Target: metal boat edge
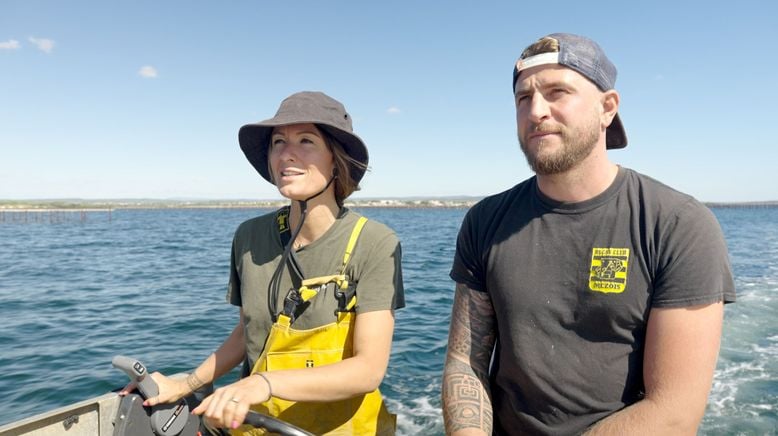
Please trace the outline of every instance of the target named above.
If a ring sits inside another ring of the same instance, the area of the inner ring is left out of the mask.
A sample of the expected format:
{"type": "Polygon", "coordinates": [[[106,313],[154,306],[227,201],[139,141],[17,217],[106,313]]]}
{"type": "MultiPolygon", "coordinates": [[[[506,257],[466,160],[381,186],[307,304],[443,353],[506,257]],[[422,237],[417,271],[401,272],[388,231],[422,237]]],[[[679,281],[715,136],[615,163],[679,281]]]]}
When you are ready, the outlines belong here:
{"type": "Polygon", "coordinates": [[[112,435],[114,430],[114,422],[121,399],[115,391],[49,411],[0,426],[0,436],[60,436],[64,435],[71,436],[105,436],[112,435]]]}

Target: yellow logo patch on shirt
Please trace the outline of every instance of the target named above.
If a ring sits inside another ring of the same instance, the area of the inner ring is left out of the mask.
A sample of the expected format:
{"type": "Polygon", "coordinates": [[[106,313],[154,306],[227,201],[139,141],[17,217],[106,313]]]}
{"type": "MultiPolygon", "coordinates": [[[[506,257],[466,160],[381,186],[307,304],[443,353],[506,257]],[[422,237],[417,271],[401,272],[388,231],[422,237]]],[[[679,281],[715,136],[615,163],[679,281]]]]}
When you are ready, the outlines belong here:
{"type": "Polygon", "coordinates": [[[277,213],[276,218],[280,234],[281,233],[289,230],[289,211],[286,207],[277,213]]]}
{"type": "Polygon", "coordinates": [[[589,288],[593,291],[607,293],[620,293],[624,291],[626,287],[630,249],[626,248],[592,248],[592,255],[589,282],[589,288]]]}

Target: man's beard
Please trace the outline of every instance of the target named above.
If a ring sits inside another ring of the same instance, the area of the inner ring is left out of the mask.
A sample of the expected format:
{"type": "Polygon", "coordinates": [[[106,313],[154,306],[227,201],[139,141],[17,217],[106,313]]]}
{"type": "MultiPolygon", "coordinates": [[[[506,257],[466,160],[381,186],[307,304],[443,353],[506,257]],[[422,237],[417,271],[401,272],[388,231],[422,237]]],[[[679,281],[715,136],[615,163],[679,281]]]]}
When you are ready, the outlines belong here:
{"type": "MultiPolygon", "coordinates": [[[[538,175],[553,175],[568,171],[588,156],[595,147],[599,138],[599,117],[593,117],[591,121],[572,130],[562,126],[556,130],[561,137],[562,149],[552,154],[544,153],[542,145],[534,155],[519,136],[521,148],[531,169],[538,175]]],[[[550,128],[534,126],[532,130],[546,131],[550,128]]]]}

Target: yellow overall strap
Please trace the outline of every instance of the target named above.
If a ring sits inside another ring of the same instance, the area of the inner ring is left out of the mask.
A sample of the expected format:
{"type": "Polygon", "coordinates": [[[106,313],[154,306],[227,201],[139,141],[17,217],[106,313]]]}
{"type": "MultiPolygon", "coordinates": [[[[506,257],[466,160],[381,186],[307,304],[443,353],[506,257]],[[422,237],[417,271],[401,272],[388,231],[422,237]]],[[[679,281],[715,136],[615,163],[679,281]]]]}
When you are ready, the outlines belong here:
{"type": "MultiPolygon", "coordinates": [[[[368,218],[360,217],[353,230],[346,249],[341,270],[341,275],[345,275],[346,268],[350,260],[351,255],[361,232],[368,218]]],[[[351,310],[356,304],[357,298],[355,293],[354,295],[346,305],[345,310],[351,310]]],[[[348,281],[340,285],[342,289],[348,287],[348,281]]]]}
{"type": "Polygon", "coordinates": [[[344,274],[352,253],[363,227],[367,221],[367,218],[363,217],[360,217],[355,225],[354,229],[353,229],[345,252],[340,274],[344,274]]]}

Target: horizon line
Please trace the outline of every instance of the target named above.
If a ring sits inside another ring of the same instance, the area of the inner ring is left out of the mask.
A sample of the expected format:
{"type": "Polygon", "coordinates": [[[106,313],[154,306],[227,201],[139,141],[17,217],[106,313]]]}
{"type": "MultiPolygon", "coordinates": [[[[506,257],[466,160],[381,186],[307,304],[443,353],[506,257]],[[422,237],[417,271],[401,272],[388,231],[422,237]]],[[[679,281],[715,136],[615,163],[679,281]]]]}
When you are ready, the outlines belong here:
{"type": "MultiPolygon", "coordinates": [[[[15,205],[39,205],[55,203],[74,203],[97,204],[156,203],[187,203],[191,204],[202,203],[241,204],[272,204],[285,203],[290,200],[284,198],[270,199],[230,198],[184,197],[124,197],[102,198],[59,197],[61,198],[0,199],[0,207],[15,205]]],[[[412,202],[435,201],[462,202],[473,202],[478,201],[488,196],[468,195],[422,196],[370,197],[347,198],[344,203],[381,202],[412,202]]],[[[708,206],[747,205],[778,205],[778,200],[754,200],[749,201],[699,201],[708,206]]]]}

